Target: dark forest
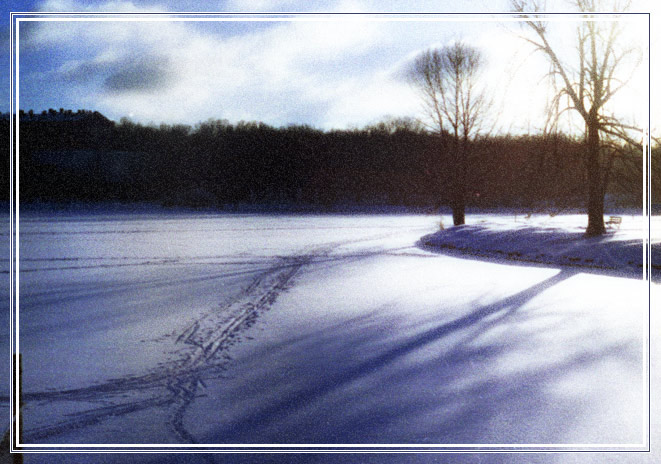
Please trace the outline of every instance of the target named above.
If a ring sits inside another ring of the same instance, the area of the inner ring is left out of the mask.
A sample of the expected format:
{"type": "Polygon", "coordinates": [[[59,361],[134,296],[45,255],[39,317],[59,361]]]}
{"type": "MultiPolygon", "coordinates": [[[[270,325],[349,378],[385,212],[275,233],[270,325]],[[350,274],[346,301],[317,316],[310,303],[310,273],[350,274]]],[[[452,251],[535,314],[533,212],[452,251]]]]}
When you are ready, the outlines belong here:
{"type": "MultiPolygon", "coordinates": [[[[230,209],[244,205],[258,205],[270,209],[331,211],[343,207],[371,207],[394,206],[423,208],[431,212],[448,204],[448,187],[451,182],[450,136],[430,133],[411,121],[392,119],[361,129],[323,131],[306,126],[273,127],[260,123],[211,120],[192,127],[181,125],[140,125],[124,119],[119,123],[112,122],[98,112],[84,111],[73,112],[61,109],[37,114],[20,112],[20,203],[49,202],[146,202],[169,206],[208,207],[230,209]]],[[[467,205],[475,207],[514,207],[526,212],[556,213],[585,205],[584,145],[581,140],[557,134],[544,136],[499,136],[483,137],[473,142],[467,182],[467,205]]],[[[642,206],[642,155],[634,150],[625,151],[613,162],[607,190],[607,206],[642,206]]],[[[5,201],[9,199],[9,158],[5,158],[2,189],[5,201]]],[[[9,147],[10,137],[9,114],[0,121],[4,146],[9,147]]],[[[653,197],[658,198],[661,175],[653,173],[653,197]]],[[[652,156],[657,160],[661,154],[657,148],[652,156]]]]}

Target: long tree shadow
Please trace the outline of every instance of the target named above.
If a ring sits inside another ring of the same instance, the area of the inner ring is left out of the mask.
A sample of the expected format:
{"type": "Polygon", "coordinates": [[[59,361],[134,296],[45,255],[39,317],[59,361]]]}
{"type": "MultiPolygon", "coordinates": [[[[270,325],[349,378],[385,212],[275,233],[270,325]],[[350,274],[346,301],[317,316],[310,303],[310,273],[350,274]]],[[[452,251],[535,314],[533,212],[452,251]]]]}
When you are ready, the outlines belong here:
{"type": "MultiPolygon", "coordinates": [[[[403,357],[450,335],[477,325],[491,316],[502,313],[498,319],[511,315],[532,299],[548,289],[572,277],[577,271],[563,268],[560,272],[526,289],[492,304],[482,306],[466,315],[445,323],[403,340],[395,346],[361,362],[346,367],[333,364],[332,372],[326,373],[319,379],[264,406],[217,430],[214,434],[217,440],[225,442],[243,442],[253,440],[259,441],[262,437],[255,437],[252,433],[265,423],[277,422],[292,412],[305,407],[319,399],[345,387],[350,383],[372,374],[403,357]]],[[[355,334],[352,338],[358,338],[358,342],[364,344],[371,338],[378,337],[378,334],[355,334]]],[[[346,346],[353,346],[357,341],[352,339],[346,339],[346,346]]],[[[342,345],[335,339],[335,344],[342,345]]]]}

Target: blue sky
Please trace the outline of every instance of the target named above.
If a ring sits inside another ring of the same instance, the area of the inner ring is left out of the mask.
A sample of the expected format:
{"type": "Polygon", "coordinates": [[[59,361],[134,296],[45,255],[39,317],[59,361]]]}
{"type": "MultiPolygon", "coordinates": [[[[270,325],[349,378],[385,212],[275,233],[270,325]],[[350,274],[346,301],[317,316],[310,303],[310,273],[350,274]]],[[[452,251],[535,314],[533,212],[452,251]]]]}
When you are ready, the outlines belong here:
{"type": "MultiPolygon", "coordinates": [[[[492,117],[502,131],[523,131],[540,126],[544,107],[549,92],[542,78],[549,69],[542,56],[532,54],[520,37],[521,29],[513,22],[452,20],[424,22],[402,21],[370,21],[361,16],[333,16],[290,21],[256,21],[264,16],[245,16],[249,20],[204,22],[146,21],[143,15],[140,21],[44,21],[20,23],[19,108],[40,111],[47,108],[94,109],[117,121],[123,116],[142,123],[194,123],[208,119],[259,120],[273,125],[306,124],[326,129],[364,126],[388,116],[422,116],[419,99],[402,75],[416,53],[460,39],[482,50],[487,60],[483,80],[493,98],[492,117]]],[[[335,2],[317,1],[232,0],[215,2],[173,1],[113,1],[50,0],[29,2],[8,2],[10,11],[147,12],[205,11],[224,12],[453,12],[503,12],[508,10],[508,0],[481,2],[429,1],[411,2],[344,0],[335,2]]],[[[8,59],[4,58],[2,78],[2,111],[9,111],[8,59]]],[[[636,92],[624,99],[623,111],[636,112],[631,102],[642,97],[636,92]]],[[[9,39],[9,17],[5,13],[0,24],[2,38],[9,39]]],[[[554,2],[551,9],[562,11],[564,2],[554,2]]],[[[567,27],[558,21],[557,28],[567,27]]]]}

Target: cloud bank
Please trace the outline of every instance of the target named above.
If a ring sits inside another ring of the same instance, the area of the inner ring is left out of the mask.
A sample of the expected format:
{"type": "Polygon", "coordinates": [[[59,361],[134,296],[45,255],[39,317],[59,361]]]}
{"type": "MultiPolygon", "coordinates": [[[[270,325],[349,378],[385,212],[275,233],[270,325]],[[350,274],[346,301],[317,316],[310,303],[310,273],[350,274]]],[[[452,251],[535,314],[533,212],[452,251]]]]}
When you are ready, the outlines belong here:
{"type": "MultiPolygon", "coordinates": [[[[445,21],[416,22],[386,21],[367,21],[356,15],[268,19],[264,16],[226,16],[223,21],[178,21],[158,16],[125,17],[102,20],[21,23],[21,53],[29,59],[22,61],[22,107],[39,109],[45,105],[85,107],[97,110],[117,120],[126,115],[139,122],[194,123],[211,118],[262,121],[272,125],[307,124],[326,129],[362,126],[388,116],[421,116],[420,99],[402,77],[402,71],[419,51],[460,39],[482,49],[487,58],[486,81],[495,100],[493,119],[504,129],[525,130],[527,126],[540,127],[548,92],[542,79],[548,68],[540,56],[530,56],[513,23],[445,21]],[[31,55],[47,58],[29,60],[31,55]]],[[[147,13],[166,10],[163,5],[116,1],[89,4],[76,0],[49,0],[43,4],[42,11],[121,12],[147,13]]],[[[222,5],[226,11],[262,11],[322,9],[314,3],[230,0],[222,5]]],[[[374,2],[346,1],[334,4],[337,11],[374,11],[374,2]]],[[[392,3],[392,11],[403,9],[392,3]]]]}

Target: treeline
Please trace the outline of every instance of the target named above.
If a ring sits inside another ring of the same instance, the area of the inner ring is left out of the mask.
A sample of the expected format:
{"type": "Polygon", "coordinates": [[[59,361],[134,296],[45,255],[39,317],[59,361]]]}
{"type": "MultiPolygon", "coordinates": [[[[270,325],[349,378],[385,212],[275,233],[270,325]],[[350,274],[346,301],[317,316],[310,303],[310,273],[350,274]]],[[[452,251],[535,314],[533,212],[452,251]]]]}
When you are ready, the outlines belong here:
{"type": "MultiPolygon", "coordinates": [[[[341,206],[408,206],[434,209],[447,204],[451,172],[449,150],[452,138],[433,134],[405,121],[392,121],[361,129],[324,132],[307,126],[276,128],[260,123],[231,124],[226,121],[209,121],[193,127],[180,125],[143,126],[124,119],[117,125],[97,113],[86,112],[81,117],[25,118],[20,122],[20,197],[22,202],[60,202],[85,201],[151,202],[174,206],[219,207],[253,204],[276,208],[306,208],[329,210],[341,206]]],[[[582,206],[586,195],[582,143],[565,136],[488,137],[474,142],[468,177],[468,206],[513,206],[542,211],[582,206]]],[[[613,166],[609,192],[625,205],[637,205],[641,202],[642,156],[632,152],[621,156],[613,166]]],[[[9,121],[4,119],[2,132],[8,147],[9,121]]],[[[9,180],[9,166],[6,162],[4,179],[9,180]]],[[[8,200],[9,185],[3,191],[8,200]]]]}

